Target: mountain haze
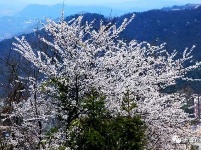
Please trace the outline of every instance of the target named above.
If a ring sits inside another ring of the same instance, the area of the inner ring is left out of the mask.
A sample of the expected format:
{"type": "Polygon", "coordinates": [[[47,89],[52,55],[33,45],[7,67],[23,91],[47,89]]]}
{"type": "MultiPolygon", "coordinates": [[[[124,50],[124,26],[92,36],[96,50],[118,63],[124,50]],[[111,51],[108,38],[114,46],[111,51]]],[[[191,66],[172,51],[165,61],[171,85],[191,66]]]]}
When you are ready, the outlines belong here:
{"type": "Polygon", "coordinates": [[[19,12],[10,16],[4,16],[3,13],[0,17],[1,28],[0,33],[0,40],[14,36],[19,35],[23,33],[28,33],[33,31],[33,28],[36,28],[41,21],[44,22],[45,18],[58,19],[59,17],[60,19],[62,7],[64,10],[64,14],[65,16],[69,16],[75,14],[83,14],[87,12],[92,13],[96,13],[101,14],[107,17],[112,16],[119,16],[129,11],[125,11],[116,9],[110,9],[109,7],[97,6],[70,6],[59,4],[51,6],[45,5],[41,5],[31,4],[33,5],[29,5],[23,9],[19,12]]]}

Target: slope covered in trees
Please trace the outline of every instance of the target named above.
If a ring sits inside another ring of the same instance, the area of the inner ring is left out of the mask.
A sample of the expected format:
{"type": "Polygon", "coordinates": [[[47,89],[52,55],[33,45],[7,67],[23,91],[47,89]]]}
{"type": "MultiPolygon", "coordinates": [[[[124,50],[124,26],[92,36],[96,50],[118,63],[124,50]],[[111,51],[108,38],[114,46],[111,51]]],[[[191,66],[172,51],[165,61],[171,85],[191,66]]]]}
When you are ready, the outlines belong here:
{"type": "MultiPolygon", "coordinates": [[[[163,43],[167,43],[166,47],[169,52],[173,51],[175,49],[179,52],[183,52],[186,47],[190,48],[194,45],[196,45],[196,47],[193,53],[195,59],[201,59],[201,50],[200,52],[201,46],[201,7],[196,8],[198,9],[187,10],[173,11],[153,10],[141,13],[137,13],[135,18],[133,21],[122,34],[122,37],[125,37],[127,39],[132,39],[134,38],[140,41],[147,41],[151,44],[153,45],[157,45],[163,43]]],[[[127,17],[131,15],[132,14],[128,14],[123,16],[118,19],[121,20],[125,17],[127,17]]]]}

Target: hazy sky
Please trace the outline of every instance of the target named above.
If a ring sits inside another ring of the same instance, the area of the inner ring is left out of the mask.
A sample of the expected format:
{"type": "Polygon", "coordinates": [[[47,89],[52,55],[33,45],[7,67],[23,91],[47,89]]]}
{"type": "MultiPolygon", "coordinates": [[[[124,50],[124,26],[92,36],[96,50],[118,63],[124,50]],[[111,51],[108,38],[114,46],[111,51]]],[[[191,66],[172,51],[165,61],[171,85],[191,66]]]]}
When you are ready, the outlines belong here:
{"type": "MultiPolygon", "coordinates": [[[[80,5],[78,4],[84,5],[82,4],[86,5],[90,4],[90,5],[94,4],[98,5],[103,4],[103,5],[119,3],[124,4],[128,3],[133,2],[133,6],[135,5],[139,6],[142,3],[147,2],[154,5],[163,6],[167,4],[168,2],[171,6],[173,4],[177,4],[196,3],[201,3],[201,0],[65,0],[65,3],[68,4],[73,4],[80,5]]],[[[46,4],[50,4],[63,3],[63,0],[0,0],[1,1],[5,1],[6,4],[9,1],[14,2],[12,1],[16,1],[18,3],[31,3],[46,4]]]]}
{"type": "MultiPolygon", "coordinates": [[[[101,5],[106,6],[112,8],[124,9],[135,8],[140,8],[141,10],[145,10],[157,8],[161,8],[167,6],[177,5],[181,5],[189,3],[194,4],[201,4],[201,0],[65,0],[65,4],[68,5],[101,5]]],[[[0,0],[0,17],[2,12],[2,14],[5,14],[13,13],[17,11],[18,11],[24,7],[29,4],[43,4],[52,5],[60,3],[63,3],[63,0],[0,0]]]]}
{"type": "MultiPolygon", "coordinates": [[[[133,5],[139,5],[140,3],[147,2],[154,5],[163,6],[167,4],[168,3],[172,5],[173,4],[177,4],[196,3],[201,3],[201,0],[65,0],[65,3],[68,4],[74,4],[78,5],[81,4],[81,5],[85,4],[86,5],[91,4],[89,5],[95,4],[99,5],[101,4],[105,5],[110,4],[121,3],[126,5],[126,3],[134,2],[133,3],[133,5]]],[[[1,0],[0,1],[5,1],[3,2],[8,3],[8,1],[12,2],[15,1],[18,3],[31,3],[46,4],[50,4],[63,3],[63,0],[1,0]]]]}

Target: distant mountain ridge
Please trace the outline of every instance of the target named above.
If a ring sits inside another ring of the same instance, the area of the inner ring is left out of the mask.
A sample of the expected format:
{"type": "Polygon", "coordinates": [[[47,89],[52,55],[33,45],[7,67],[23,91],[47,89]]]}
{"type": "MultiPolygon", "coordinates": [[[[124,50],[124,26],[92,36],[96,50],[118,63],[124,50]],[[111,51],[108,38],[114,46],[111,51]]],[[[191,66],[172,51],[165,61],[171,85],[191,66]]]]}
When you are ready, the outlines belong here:
{"type": "Polygon", "coordinates": [[[183,10],[187,10],[196,9],[201,6],[201,4],[185,4],[187,5],[182,5],[180,6],[176,5],[169,7],[165,7],[160,10],[169,11],[174,11],[183,10]]]}
{"type": "Polygon", "coordinates": [[[109,7],[97,6],[70,6],[59,4],[50,6],[46,5],[42,5],[32,4],[33,5],[29,5],[19,12],[15,14],[12,16],[1,16],[0,19],[1,28],[0,33],[0,41],[6,38],[9,38],[13,36],[19,35],[23,33],[29,33],[33,31],[33,28],[36,28],[39,23],[47,18],[55,19],[60,17],[62,8],[64,8],[64,14],[65,16],[69,16],[75,14],[81,14],[89,12],[90,13],[98,13],[103,15],[107,17],[112,16],[118,16],[122,15],[127,12],[121,10],[115,9],[111,10],[109,7]]]}
{"type": "Polygon", "coordinates": [[[122,15],[127,12],[126,11],[115,9],[110,10],[112,9],[110,7],[98,6],[94,5],[90,6],[76,6],[66,5],[58,4],[50,6],[49,5],[45,5],[31,4],[33,5],[29,5],[26,7],[21,11],[14,16],[18,17],[22,16],[27,17],[35,17],[40,19],[44,19],[45,17],[56,18],[60,17],[61,13],[61,10],[64,9],[65,15],[65,16],[69,16],[75,14],[77,14],[81,12],[98,13],[103,15],[107,17],[108,16],[113,15],[111,16],[117,16],[122,15]],[[111,13],[112,11],[112,14],[111,13]]]}
{"type": "MultiPolygon", "coordinates": [[[[58,18],[61,16],[61,9],[64,8],[64,13],[65,16],[69,16],[75,14],[93,13],[97,13],[105,16],[106,17],[115,17],[123,15],[130,12],[135,12],[135,8],[124,11],[116,9],[112,9],[112,11],[109,7],[95,6],[69,6],[65,5],[63,8],[63,4],[58,4],[56,5],[51,6],[43,5],[30,5],[26,7],[21,11],[12,16],[4,16],[0,17],[1,30],[0,31],[0,41],[4,39],[19,35],[23,33],[29,33],[33,31],[33,28],[37,28],[40,24],[40,22],[45,20],[45,18],[49,18],[53,19],[58,18]]],[[[179,6],[175,6],[162,8],[161,10],[165,11],[180,10],[188,10],[197,9],[201,4],[185,4],[187,5],[179,6]]]]}

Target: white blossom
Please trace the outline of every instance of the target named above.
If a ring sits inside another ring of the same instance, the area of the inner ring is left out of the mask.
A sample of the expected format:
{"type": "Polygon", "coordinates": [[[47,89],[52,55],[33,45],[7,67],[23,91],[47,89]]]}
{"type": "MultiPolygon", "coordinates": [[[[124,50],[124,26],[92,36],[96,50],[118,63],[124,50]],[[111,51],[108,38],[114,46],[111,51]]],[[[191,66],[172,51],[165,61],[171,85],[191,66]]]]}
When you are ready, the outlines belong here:
{"type": "MultiPolygon", "coordinates": [[[[182,66],[184,63],[191,60],[191,50],[186,49],[183,54],[182,58],[176,59],[176,51],[170,54],[164,48],[164,44],[157,46],[152,46],[148,43],[144,42],[140,43],[134,40],[127,43],[119,39],[119,35],[126,27],[133,18],[129,19],[125,19],[123,23],[118,27],[112,23],[105,25],[101,21],[99,30],[94,30],[93,26],[93,22],[82,25],[82,16],[69,22],[61,21],[57,23],[49,19],[44,29],[55,39],[49,42],[46,38],[41,38],[42,41],[51,47],[50,51],[55,53],[55,56],[49,56],[43,52],[34,50],[24,38],[16,38],[17,42],[13,44],[16,50],[24,57],[31,62],[45,75],[45,79],[50,79],[55,78],[64,82],[68,79],[68,84],[72,85],[78,80],[81,95],[88,91],[92,87],[102,91],[107,97],[106,101],[108,109],[112,111],[114,116],[119,113],[123,113],[120,109],[123,94],[128,88],[136,98],[137,108],[134,113],[139,113],[147,125],[148,147],[155,149],[174,149],[172,138],[173,135],[186,136],[189,132],[187,124],[189,120],[188,115],[181,108],[184,100],[179,93],[166,94],[160,91],[171,85],[176,84],[176,79],[189,79],[185,77],[186,73],[200,66],[201,62],[195,64],[187,67],[182,66]]],[[[43,100],[37,102],[39,114],[38,119],[45,120],[49,114],[50,117],[55,115],[53,106],[47,106],[49,101],[51,102],[54,100],[43,100]]],[[[35,112],[31,108],[32,95],[27,101],[23,103],[21,108],[22,112],[17,112],[24,116],[25,122],[31,119],[37,119],[31,115],[35,112]]],[[[46,86],[47,90],[53,93],[58,92],[51,86],[46,86]]],[[[44,99],[41,95],[37,95],[37,100],[44,99]]],[[[41,81],[39,87],[47,81],[41,81]]],[[[28,122],[26,126],[32,126],[28,122]]],[[[66,117],[64,113],[64,118],[66,117]]]]}

